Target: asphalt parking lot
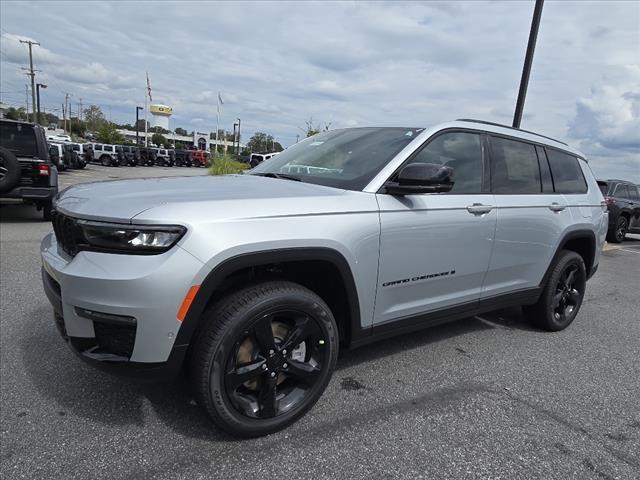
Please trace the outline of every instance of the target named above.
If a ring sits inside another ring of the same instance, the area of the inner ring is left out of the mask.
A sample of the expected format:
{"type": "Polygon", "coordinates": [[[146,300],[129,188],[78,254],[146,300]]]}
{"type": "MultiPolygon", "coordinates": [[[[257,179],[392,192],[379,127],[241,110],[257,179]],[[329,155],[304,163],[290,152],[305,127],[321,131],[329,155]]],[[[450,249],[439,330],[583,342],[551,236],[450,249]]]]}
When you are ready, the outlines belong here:
{"type": "MultiPolygon", "coordinates": [[[[184,380],[171,385],[138,384],[97,371],[79,362],[60,339],[53,324],[51,308],[41,288],[39,242],[50,228],[31,207],[13,206],[0,208],[1,271],[0,370],[1,478],[130,479],[281,478],[440,478],[623,479],[640,478],[640,313],[638,308],[640,277],[640,236],[605,251],[597,274],[589,283],[584,305],[574,325],[559,334],[544,333],[527,326],[516,309],[471,318],[341,354],[336,372],[325,394],[309,414],[289,429],[265,438],[240,441],[218,432],[194,403],[184,380]]],[[[61,174],[61,186],[98,179],[205,174],[205,169],[102,167],[90,165],[86,170],[61,174]]]]}

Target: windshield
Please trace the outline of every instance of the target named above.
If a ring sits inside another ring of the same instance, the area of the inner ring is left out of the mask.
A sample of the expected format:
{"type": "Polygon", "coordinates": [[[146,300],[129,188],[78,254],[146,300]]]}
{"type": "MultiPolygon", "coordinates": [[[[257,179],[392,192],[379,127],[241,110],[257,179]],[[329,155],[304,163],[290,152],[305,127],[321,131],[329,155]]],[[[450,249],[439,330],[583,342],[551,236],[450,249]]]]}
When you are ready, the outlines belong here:
{"type": "Polygon", "coordinates": [[[411,142],[423,129],[392,127],[394,128],[359,128],[335,130],[320,133],[292,146],[262,163],[250,171],[249,174],[283,174],[297,177],[302,181],[352,190],[362,190],[392,158],[411,142]]]}
{"type": "Polygon", "coordinates": [[[25,125],[18,123],[3,121],[0,125],[0,145],[13,153],[19,157],[37,157],[37,146],[34,129],[32,126],[25,125]]]}

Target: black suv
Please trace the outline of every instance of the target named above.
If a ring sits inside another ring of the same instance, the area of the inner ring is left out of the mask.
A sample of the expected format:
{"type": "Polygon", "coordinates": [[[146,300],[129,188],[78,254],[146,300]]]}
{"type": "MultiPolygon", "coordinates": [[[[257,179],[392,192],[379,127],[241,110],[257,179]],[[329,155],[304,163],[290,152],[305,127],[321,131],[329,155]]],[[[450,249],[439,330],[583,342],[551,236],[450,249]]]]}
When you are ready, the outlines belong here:
{"type": "Polygon", "coordinates": [[[48,221],[51,217],[51,202],[58,192],[57,170],[50,161],[44,128],[30,123],[1,119],[0,124],[0,199],[17,199],[27,203],[34,204],[38,209],[43,211],[43,218],[48,221]]]}
{"type": "Polygon", "coordinates": [[[637,186],[631,182],[620,180],[611,179],[609,180],[599,180],[598,184],[605,199],[609,213],[609,223],[607,237],[608,242],[618,243],[622,242],[627,233],[640,233],[640,194],[637,186]]]}

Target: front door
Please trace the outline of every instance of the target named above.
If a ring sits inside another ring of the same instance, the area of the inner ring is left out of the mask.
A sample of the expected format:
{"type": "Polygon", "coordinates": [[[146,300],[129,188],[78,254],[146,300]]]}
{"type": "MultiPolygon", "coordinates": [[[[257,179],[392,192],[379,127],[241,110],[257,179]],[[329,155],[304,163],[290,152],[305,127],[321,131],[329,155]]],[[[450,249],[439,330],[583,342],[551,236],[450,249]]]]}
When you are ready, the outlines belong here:
{"type": "Polygon", "coordinates": [[[456,306],[473,308],[477,304],[490,259],[496,222],[493,194],[488,193],[483,181],[485,168],[483,134],[464,131],[446,131],[430,139],[407,163],[427,163],[448,165],[453,168],[455,184],[449,193],[397,196],[381,193],[377,195],[380,211],[381,231],[378,285],[374,317],[374,325],[417,316],[421,314],[456,306]]]}

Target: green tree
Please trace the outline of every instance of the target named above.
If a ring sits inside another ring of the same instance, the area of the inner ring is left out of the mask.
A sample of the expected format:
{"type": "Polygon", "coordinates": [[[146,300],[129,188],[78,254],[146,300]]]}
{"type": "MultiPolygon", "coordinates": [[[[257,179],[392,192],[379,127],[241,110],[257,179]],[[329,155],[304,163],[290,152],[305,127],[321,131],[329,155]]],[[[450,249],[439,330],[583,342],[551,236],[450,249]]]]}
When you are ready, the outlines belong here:
{"type": "Polygon", "coordinates": [[[124,136],[119,133],[114,125],[110,123],[106,122],[98,129],[96,137],[99,143],[114,144],[121,144],[125,141],[124,136]]]}
{"type": "Polygon", "coordinates": [[[86,130],[86,122],[82,121],[80,121],[76,118],[71,118],[69,124],[70,122],[70,129],[71,133],[81,136],[84,136],[84,134],[86,130]]]}
{"type": "Polygon", "coordinates": [[[330,131],[331,122],[327,123],[323,126],[319,124],[314,123],[313,117],[310,117],[309,120],[305,121],[305,127],[300,129],[305,133],[306,137],[310,137],[322,131],[330,131]]]}
{"type": "Polygon", "coordinates": [[[247,144],[246,149],[252,152],[263,152],[280,151],[283,149],[279,143],[275,142],[273,136],[262,132],[256,132],[250,139],[247,144]],[[276,146],[281,149],[277,151],[276,146]]]}
{"type": "Polygon", "coordinates": [[[188,133],[185,129],[178,127],[175,130],[175,134],[178,135],[187,136],[188,134],[188,133]]]}
{"type": "Polygon", "coordinates": [[[152,135],[151,139],[151,143],[161,146],[160,145],[168,144],[168,140],[160,133],[157,132],[152,135]]]}
{"type": "Polygon", "coordinates": [[[85,109],[84,108],[83,117],[87,128],[92,131],[99,131],[107,122],[106,118],[104,114],[98,105],[92,105],[85,109]]]}
{"type": "Polygon", "coordinates": [[[5,113],[5,118],[12,120],[27,120],[27,115],[24,107],[17,108],[17,109],[13,107],[9,107],[5,113]]]}

